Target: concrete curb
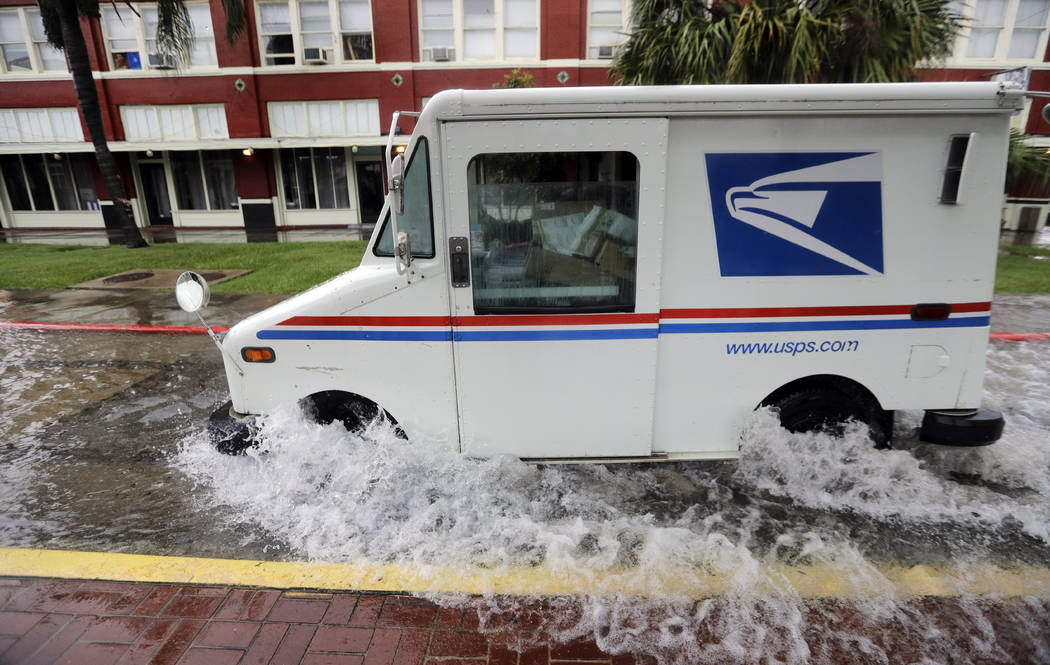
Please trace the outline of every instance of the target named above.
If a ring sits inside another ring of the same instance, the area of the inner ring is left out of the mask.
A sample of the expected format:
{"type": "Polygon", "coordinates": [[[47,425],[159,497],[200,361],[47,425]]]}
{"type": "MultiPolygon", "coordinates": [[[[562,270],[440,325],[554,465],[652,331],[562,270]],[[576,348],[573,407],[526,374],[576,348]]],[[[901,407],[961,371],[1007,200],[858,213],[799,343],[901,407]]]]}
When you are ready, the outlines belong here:
{"type": "Polygon", "coordinates": [[[1029,341],[1046,340],[1050,339],[1050,333],[1028,333],[1006,332],[994,332],[990,334],[991,341],[1029,341]]]}
{"type": "Polygon", "coordinates": [[[846,598],[859,599],[888,595],[895,598],[985,596],[999,598],[1050,597],[1050,568],[1031,565],[1003,568],[988,564],[962,566],[896,565],[872,565],[859,577],[853,569],[829,564],[790,565],[778,563],[758,566],[752,574],[759,575],[752,585],[731,572],[686,567],[676,570],[644,571],[616,568],[586,573],[546,566],[488,569],[458,566],[398,564],[363,560],[350,563],[314,562],[280,562],[39,549],[0,548],[0,577],[34,577],[155,583],[263,587],[278,589],[318,589],[363,592],[443,593],[533,597],[537,596],[676,597],[700,599],[742,592],[812,599],[846,598]]]}

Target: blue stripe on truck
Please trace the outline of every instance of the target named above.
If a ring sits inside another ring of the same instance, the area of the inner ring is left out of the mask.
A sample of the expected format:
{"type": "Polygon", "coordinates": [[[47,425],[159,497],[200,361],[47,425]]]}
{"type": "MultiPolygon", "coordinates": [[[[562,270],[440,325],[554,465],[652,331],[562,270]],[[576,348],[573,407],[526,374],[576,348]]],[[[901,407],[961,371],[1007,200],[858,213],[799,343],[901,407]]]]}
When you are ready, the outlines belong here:
{"type": "Polygon", "coordinates": [[[766,322],[730,323],[661,323],[659,329],[661,334],[687,333],[768,332],[858,330],[878,330],[934,328],[980,327],[990,325],[990,316],[947,319],[942,321],[913,321],[909,319],[881,320],[825,321],[766,322]]]}
{"type": "Polygon", "coordinates": [[[658,328],[597,329],[467,330],[319,330],[261,330],[256,335],[259,340],[356,340],[379,341],[534,341],[652,339],[661,334],[700,333],[729,333],[858,330],[924,329],[935,328],[984,327],[990,325],[990,316],[952,318],[941,321],[913,321],[909,319],[833,321],[784,321],[709,323],[661,323],[658,328]]]}
{"type": "Polygon", "coordinates": [[[454,341],[521,341],[544,340],[550,341],[561,340],[597,340],[620,339],[650,339],[658,337],[658,330],[655,326],[651,328],[576,330],[546,330],[454,331],[454,341]]]}
{"type": "Polygon", "coordinates": [[[297,340],[368,340],[391,341],[451,341],[452,337],[450,330],[429,331],[407,330],[358,331],[348,330],[260,330],[256,335],[258,339],[297,340]]]}

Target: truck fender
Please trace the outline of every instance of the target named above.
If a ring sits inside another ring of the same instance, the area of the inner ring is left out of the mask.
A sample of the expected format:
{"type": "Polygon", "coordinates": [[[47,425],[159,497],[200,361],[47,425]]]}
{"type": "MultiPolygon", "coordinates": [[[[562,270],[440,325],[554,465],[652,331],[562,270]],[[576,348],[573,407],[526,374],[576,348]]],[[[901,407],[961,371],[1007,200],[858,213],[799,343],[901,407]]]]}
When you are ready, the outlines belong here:
{"type": "Polygon", "coordinates": [[[778,388],[764,398],[756,407],[769,406],[777,410],[782,426],[790,431],[826,431],[839,434],[848,420],[856,420],[868,426],[872,439],[878,448],[888,448],[892,442],[893,426],[893,411],[883,409],[877,398],[866,387],[852,379],[836,375],[812,375],[792,381],[778,388]]]}
{"type": "Polygon", "coordinates": [[[338,390],[329,390],[311,394],[299,400],[299,405],[308,417],[321,424],[329,424],[337,421],[341,422],[348,431],[359,433],[365,430],[374,422],[378,420],[392,426],[399,437],[406,438],[403,430],[393,416],[371,399],[351,392],[338,390]]]}

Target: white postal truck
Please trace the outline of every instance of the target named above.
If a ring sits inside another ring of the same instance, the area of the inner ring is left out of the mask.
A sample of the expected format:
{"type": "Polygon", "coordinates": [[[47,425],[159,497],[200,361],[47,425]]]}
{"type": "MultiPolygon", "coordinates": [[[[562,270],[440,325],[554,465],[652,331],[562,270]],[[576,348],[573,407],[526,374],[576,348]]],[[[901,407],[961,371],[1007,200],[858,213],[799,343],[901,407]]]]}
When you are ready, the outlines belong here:
{"type": "Polygon", "coordinates": [[[540,460],[736,458],[741,428],[756,407],[772,404],[789,430],[820,429],[854,419],[867,423],[877,444],[889,443],[894,409],[925,409],[922,440],[955,445],[984,445],[1000,438],[1002,415],[980,407],[1010,115],[1022,107],[1022,91],[995,83],[569,88],[442,92],[420,114],[404,154],[390,160],[388,207],[359,267],[236,324],[221,343],[232,401],[214,414],[210,427],[221,448],[236,452],[252,442],[251,418],[292,400],[308,404],[316,418],[358,428],[377,415],[389,417],[408,438],[473,456],[504,454],[540,460]]]}

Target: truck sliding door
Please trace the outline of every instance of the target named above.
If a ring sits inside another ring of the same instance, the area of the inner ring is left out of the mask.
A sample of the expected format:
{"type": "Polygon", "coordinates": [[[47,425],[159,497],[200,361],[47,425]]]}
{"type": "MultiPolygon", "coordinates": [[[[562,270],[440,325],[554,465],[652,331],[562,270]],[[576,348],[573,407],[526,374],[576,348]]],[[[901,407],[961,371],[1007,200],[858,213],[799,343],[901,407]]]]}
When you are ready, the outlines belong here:
{"type": "Polygon", "coordinates": [[[444,124],[443,147],[449,216],[447,220],[454,349],[461,437],[464,453],[482,455],[506,453],[528,458],[649,456],[653,432],[667,123],[663,117],[608,120],[546,120],[462,122],[444,124]]]}

